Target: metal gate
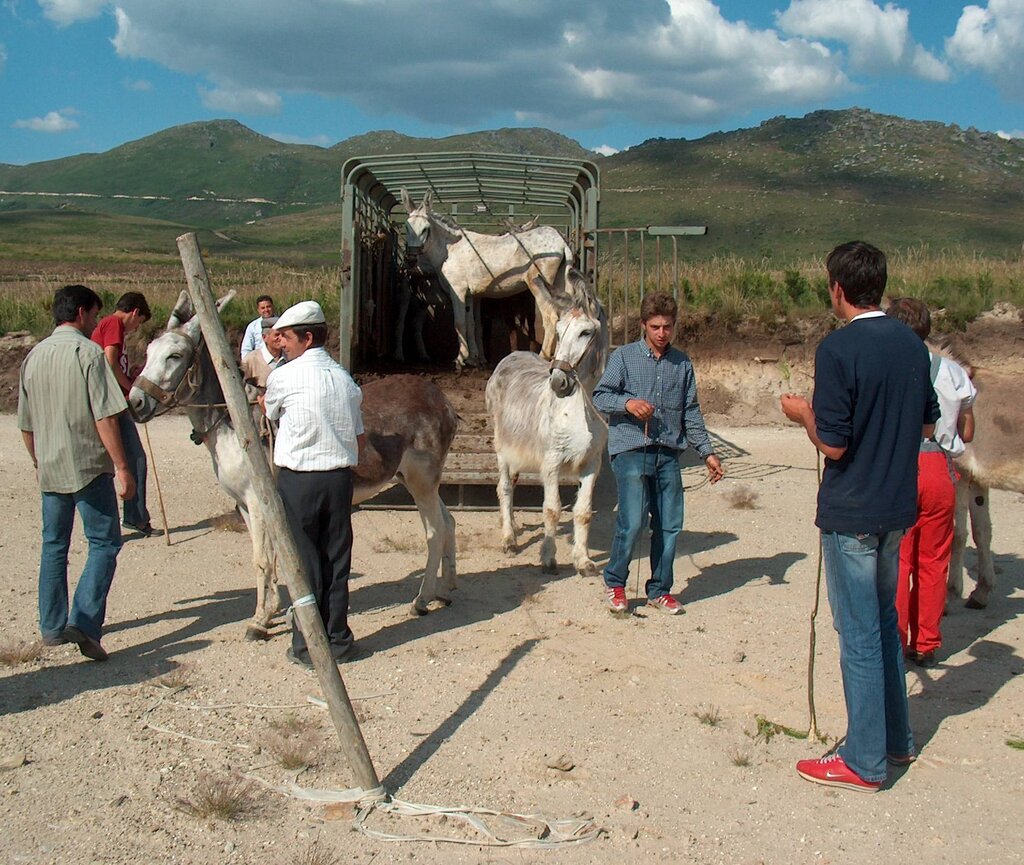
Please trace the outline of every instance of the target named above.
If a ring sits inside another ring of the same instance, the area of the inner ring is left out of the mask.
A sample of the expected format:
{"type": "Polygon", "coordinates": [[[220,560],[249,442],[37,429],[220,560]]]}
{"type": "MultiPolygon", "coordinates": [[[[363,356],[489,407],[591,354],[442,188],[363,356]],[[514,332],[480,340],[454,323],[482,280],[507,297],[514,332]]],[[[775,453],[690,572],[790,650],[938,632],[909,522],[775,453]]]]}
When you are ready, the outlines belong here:
{"type": "Polygon", "coordinates": [[[597,229],[598,247],[596,277],[598,293],[604,304],[609,322],[612,345],[625,344],[638,338],[640,302],[646,293],[653,291],[671,292],[682,308],[686,300],[685,264],[680,260],[680,239],[706,235],[708,226],[647,226],[641,227],[597,229]]]}

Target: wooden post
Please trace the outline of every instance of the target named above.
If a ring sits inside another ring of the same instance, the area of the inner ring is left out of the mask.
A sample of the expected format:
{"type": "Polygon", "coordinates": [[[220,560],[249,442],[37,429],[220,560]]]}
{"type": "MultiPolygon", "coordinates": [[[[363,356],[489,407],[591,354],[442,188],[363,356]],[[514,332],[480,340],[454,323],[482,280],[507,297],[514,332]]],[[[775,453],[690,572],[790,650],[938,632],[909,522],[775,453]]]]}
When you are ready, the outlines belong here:
{"type": "Polygon", "coordinates": [[[359,787],[368,792],[379,790],[380,784],[337,665],[331,655],[325,629],[310,589],[308,577],[305,572],[269,467],[263,453],[232,350],[227,342],[195,234],[188,233],[176,238],[193,305],[222,388],[231,420],[245,455],[279,565],[293,600],[293,615],[302,631],[344,753],[359,787]]]}

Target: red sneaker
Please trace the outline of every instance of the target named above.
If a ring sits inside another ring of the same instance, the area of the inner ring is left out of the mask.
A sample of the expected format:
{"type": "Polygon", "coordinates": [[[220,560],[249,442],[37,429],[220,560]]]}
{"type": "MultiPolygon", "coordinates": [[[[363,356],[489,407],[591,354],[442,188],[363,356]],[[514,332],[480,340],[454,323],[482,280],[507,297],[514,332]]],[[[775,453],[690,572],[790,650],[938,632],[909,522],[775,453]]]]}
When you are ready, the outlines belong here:
{"type": "Polygon", "coordinates": [[[628,601],[623,587],[606,587],[605,594],[608,605],[611,611],[617,613],[628,612],[628,601]]]}
{"type": "Polygon", "coordinates": [[[872,793],[881,790],[882,782],[872,782],[864,780],[849,768],[837,751],[816,760],[801,760],[796,765],[798,774],[805,779],[820,784],[844,788],[861,792],[872,793]]]}
{"type": "Polygon", "coordinates": [[[685,612],[683,605],[671,595],[667,594],[648,600],[647,605],[671,615],[678,615],[685,612]]]}

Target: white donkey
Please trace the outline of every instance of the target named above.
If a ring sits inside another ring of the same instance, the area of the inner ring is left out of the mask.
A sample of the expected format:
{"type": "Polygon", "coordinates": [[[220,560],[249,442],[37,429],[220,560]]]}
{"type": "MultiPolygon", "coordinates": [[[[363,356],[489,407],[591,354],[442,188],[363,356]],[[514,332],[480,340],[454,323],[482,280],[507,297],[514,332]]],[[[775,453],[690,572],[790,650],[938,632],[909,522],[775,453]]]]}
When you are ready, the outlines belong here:
{"type": "MultiPolygon", "coordinates": [[[[403,375],[379,379],[364,386],[362,409],[367,446],[355,474],[353,504],[367,500],[398,477],[412,495],[424,525],[428,551],[423,580],[412,611],[425,614],[432,599],[450,603],[455,580],[455,525],[439,494],[442,471],[459,419],[443,392],[429,380],[403,375]],[[439,567],[444,587],[440,592],[436,586],[439,567]]],[[[168,322],[166,331],[148,345],[145,367],[129,394],[129,403],[137,419],[144,423],[178,405],[186,409],[193,428],[192,441],[205,445],[212,459],[214,473],[222,488],[234,499],[250,531],[257,574],[256,612],[245,633],[248,639],[268,639],[268,626],[279,608],[273,550],[244,455],[227,412],[222,391],[187,294],[183,290],[168,322]]],[[[217,301],[218,310],[232,298],[233,292],[217,301]]]]}
{"type": "Polygon", "coordinates": [[[573,259],[573,252],[560,232],[549,225],[497,235],[474,232],[462,228],[431,210],[432,194],[428,190],[419,206],[415,206],[407,190],[401,189],[402,201],[408,213],[406,228],[407,253],[419,251],[430,261],[451,294],[455,326],[460,346],[456,366],[481,365],[483,360],[479,297],[506,297],[528,290],[532,292],[543,320],[545,333],[543,351],[546,357],[552,357],[556,336],[556,324],[561,307],[557,296],[565,293],[565,274],[573,259]]]}
{"type": "Polygon", "coordinates": [[[989,594],[995,588],[995,573],[991,551],[992,525],[989,507],[989,489],[994,488],[1024,493],[1024,459],[1020,447],[1024,426],[1024,397],[1018,376],[982,368],[974,368],[970,373],[978,391],[974,409],[976,423],[974,439],[955,463],[962,476],[957,486],[956,512],[953,547],[947,585],[950,596],[960,599],[963,589],[963,561],[969,515],[978,557],[978,581],[966,602],[968,608],[981,609],[987,606],[989,594]]]}
{"type": "Polygon", "coordinates": [[[486,404],[492,416],[499,477],[497,488],[501,518],[503,547],[506,552],[516,551],[516,529],[513,513],[513,486],[520,471],[539,471],[544,485],[544,538],[541,548],[541,565],[545,572],[556,573],[555,536],[560,516],[559,477],[578,479],[579,487],[573,511],[574,529],[573,565],[578,573],[593,576],[598,571],[589,554],[588,541],[593,493],[607,439],[607,424],[592,403],[591,394],[603,372],[608,356],[608,331],[604,311],[581,274],[570,268],[567,281],[573,301],[557,321],[558,344],[554,359],[549,363],[531,352],[517,351],[505,357],[495,369],[486,386],[486,404]]]}

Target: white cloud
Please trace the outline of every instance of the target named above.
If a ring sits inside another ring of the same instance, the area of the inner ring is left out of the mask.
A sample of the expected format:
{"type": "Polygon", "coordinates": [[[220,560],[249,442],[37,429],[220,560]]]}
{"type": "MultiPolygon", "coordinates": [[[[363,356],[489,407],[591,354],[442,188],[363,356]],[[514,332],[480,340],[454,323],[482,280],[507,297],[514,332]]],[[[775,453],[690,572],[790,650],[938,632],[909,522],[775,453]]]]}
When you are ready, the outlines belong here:
{"type": "Polygon", "coordinates": [[[149,81],[145,79],[136,79],[126,78],[123,82],[125,89],[138,92],[150,92],[154,90],[154,85],[149,81]]]}
{"type": "Polygon", "coordinates": [[[12,124],[16,128],[27,129],[33,131],[57,134],[77,129],[80,125],[67,115],[75,113],[74,109],[63,109],[59,111],[52,111],[41,117],[17,120],[12,124]]]}
{"type": "Polygon", "coordinates": [[[108,4],[106,0],[37,0],[46,17],[63,26],[69,25],[79,21],[97,17],[108,4]]]}
{"type": "Polygon", "coordinates": [[[1000,130],[995,133],[1000,138],[1005,140],[1024,139],[1024,130],[1020,130],[1006,131],[1000,130]]]}
{"type": "Polygon", "coordinates": [[[838,56],[819,43],[725,19],[712,0],[513,0],[499,3],[454,0],[432,5],[429,14],[411,0],[288,0],[247,0],[243,16],[235,5],[204,0],[118,0],[112,11],[118,28],[112,42],[121,57],[153,61],[178,71],[205,76],[210,84],[203,100],[219,109],[251,113],[275,111],[291,91],[345,99],[370,112],[466,126],[518,112],[536,122],[559,127],[597,124],[617,115],[648,123],[706,122],[763,107],[769,101],[780,107],[832,99],[850,87],[838,56]]]}
{"type": "Polygon", "coordinates": [[[876,74],[903,72],[931,81],[948,81],[951,74],[947,65],[912,39],[909,27],[909,12],[889,2],[882,8],[871,0],[792,0],[788,8],[775,16],[779,27],[787,33],[809,39],[836,40],[847,45],[851,66],[858,72],[876,74]]]}
{"type": "Polygon", "coordinates": [[[620,152],[620,150],[612,146],[604,144],[592,149],[593,151],[603,156],[611,156],[620,152]]]}
{"type": "Polygon", "coordinates": [[[235,88],[225,87],[209,90],[199,87],[202,103],[206,108],[216,111],[224,111],[232,114],[265,115],[276,114],[280,112],[282,101],[279,95],[273,92],[251,88],[235,88]]]}
{"type": "Polygon", "coordinates": [[[964,8],[953,36],[946,40],[947,55],[964,68],[978,70],[990,76],[1007,98],[1024,102],[1024,0],[989,0],[986,7],[971,5],[964,8]]]}

